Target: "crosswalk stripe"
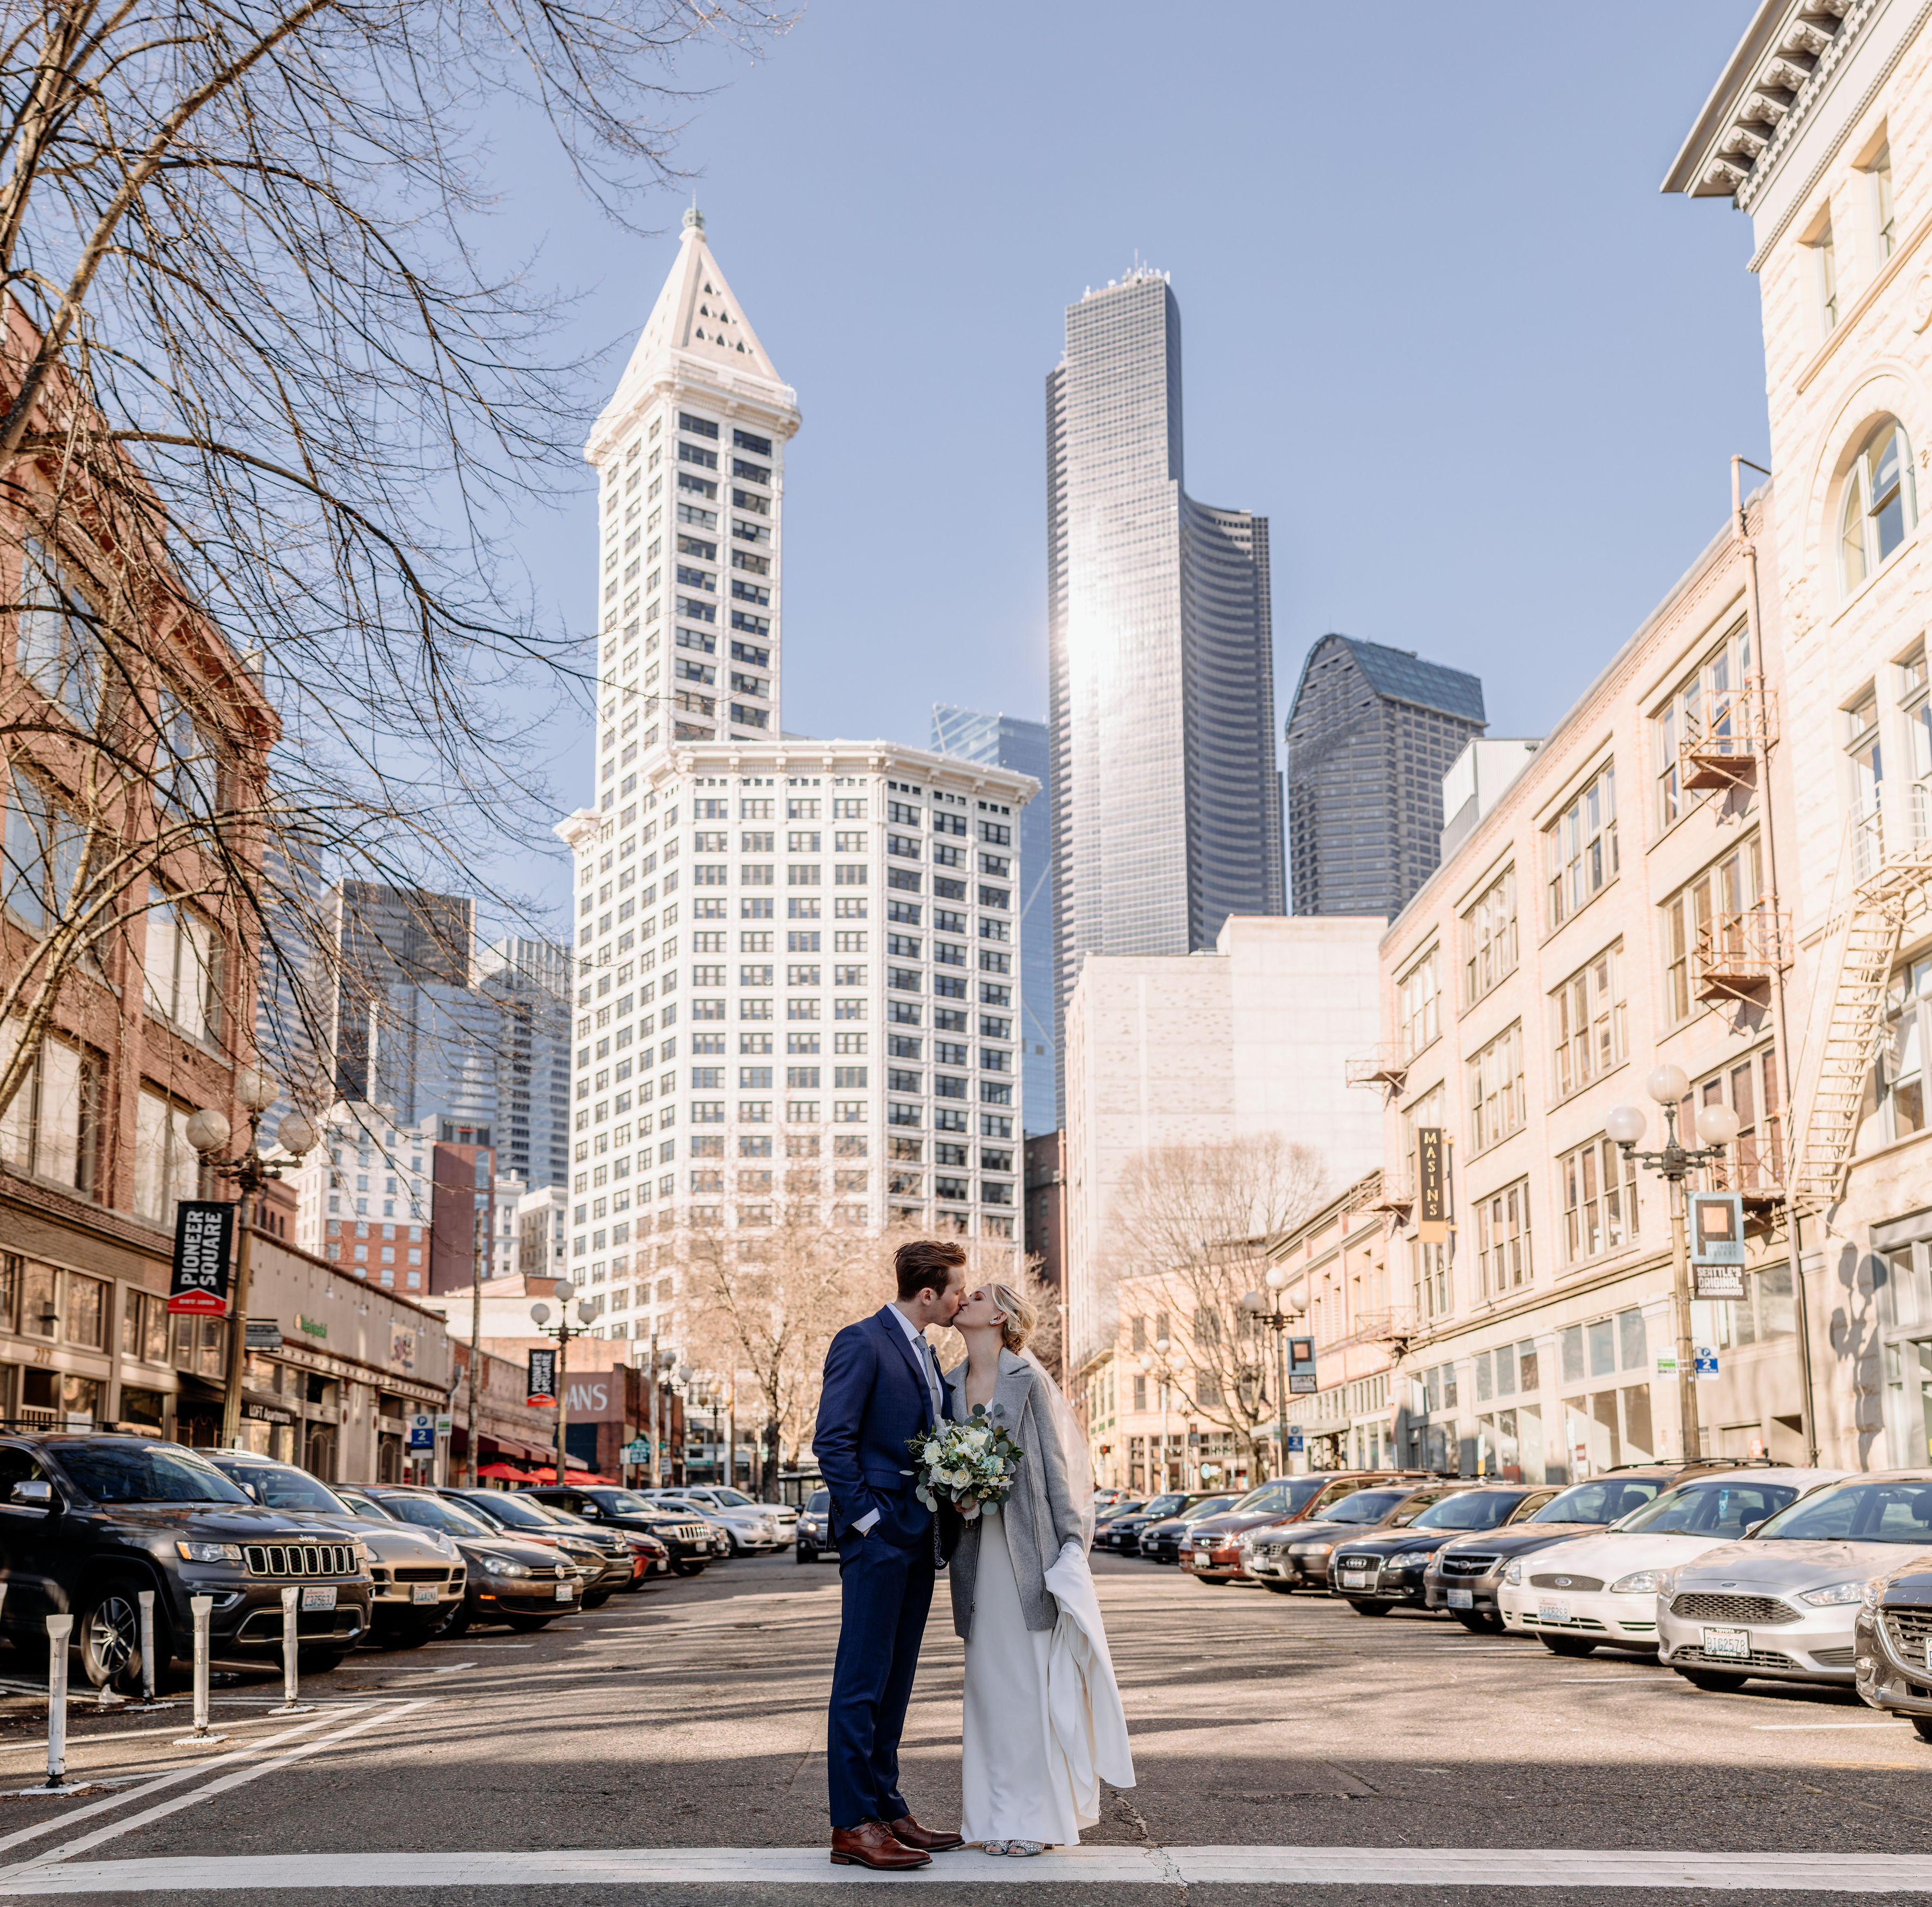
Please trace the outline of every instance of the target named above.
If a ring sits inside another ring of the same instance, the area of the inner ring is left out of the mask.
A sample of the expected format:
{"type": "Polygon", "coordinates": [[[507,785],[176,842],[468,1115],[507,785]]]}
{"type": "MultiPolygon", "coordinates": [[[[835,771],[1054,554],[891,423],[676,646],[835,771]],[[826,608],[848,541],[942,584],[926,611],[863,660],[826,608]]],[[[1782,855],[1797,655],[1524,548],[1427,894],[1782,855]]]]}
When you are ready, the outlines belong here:
{"type": "Polygon", "coordinates": [[[650,1848],[543,1851],[190,1856],[37,1863],[0,1877],[0,1897],[100,1893],[198,1892],[336,1887],[524,1887],[566,1884],[639,1887],[712,1884],[736,1887],[773,1884],[999,1884],[1029,1882],[1073,1884],[1334,1886],[1361,1884],[1580,1888],[1665,1887],[1877,1893],[1923,1891],[1926,1871],[1922,1856],[1832,1853],[1678,1851],[1634,1849],[1393,1848],[1238,1845],[1179,1847],[1096,1845],[1056,1851],[1036,1859],[994,1858],[970,1849],[938,1857],[930,1867],[910,1875],[877,1875],[862,1868],[832,1866],[824,1848],[742,1849],[650,1848]]]}

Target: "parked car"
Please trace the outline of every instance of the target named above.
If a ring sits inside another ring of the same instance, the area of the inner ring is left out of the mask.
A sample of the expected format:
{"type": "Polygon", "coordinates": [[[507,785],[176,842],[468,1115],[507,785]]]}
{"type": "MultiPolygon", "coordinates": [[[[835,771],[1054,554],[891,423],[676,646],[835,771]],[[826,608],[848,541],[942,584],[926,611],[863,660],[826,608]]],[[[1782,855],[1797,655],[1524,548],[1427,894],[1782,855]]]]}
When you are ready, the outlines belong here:
{"type": "Polygon", "coordinates": [[[1438,1550],[1460,1534],[1497,1530],[1547,1504],[1558,1494],[1555,1487],[1472,1483],[1454,1486],[1402,1527],[1379,1535],[1349,1539],[1331,1554],[1328,1593],[1345,1597],[1358,1614],[1378,1616],[1400,1605],[1426,1608],[1424,1572],[1438,1550]]]}
{"type": "Polygon", "coordinates": [[[790,1540],[799,1513],[796,1507],[786,1503],[765,1501],[751,1497],[744,1491],[726,1485],[688,1486],[681,1493],[696,1505],[716,1509],[747,1511],[764,1515],[777,1522],[787,1542],[790,1540]]]}
{"type": "Polygon", "coordinates": [[[838,1554],[838,1533],[832,1520],[829,1491],[821,1488],[812,1493],[800,1515],[796,1527],[795,1560],[800,1565],[815,1562],[821,1554],[838,1554]]]}
{"type": "Polygon", "coordinates": [[[1425,1607],[1446,1610],[1472,1632],[1500,1632],[1504,1626],[1496,1601],[1503,1572],[1511,1560],[1600,1528],[1646,1505],[1679,1479],[1682,1466],[1660,1465],[1618,1470],[1572,1485],[1533,1512],[1514,1519],[1506,1527],[1454,1539],[1439,1547],[1430,1560],[1424,1575],[1425,1607]]]}
{"type": "Polygon", "coordinates": [[[1258,1487],[1222,1513],[1195,1526],[1190,1544],[1182,1546],[1180,1565],[1198,1580],[1214,1586],[1250,1575],[1247,1562],[1255,1541],[1276,1526],[1316,1518],[1325,1508],[1368,1484],[1411,1479],[1418,1483],[1426,1480],[1427,1473],[1380,1470],[1312,1473],[1281,1479],[1258,1487]]]}
{"type": "MultiPolygon", "coordinates": [[[[727,1540],[724,1553],[732,1556],[766,1553],[790,1545],[790,1524],[781,1520],[780,1506],[757,1503],[746,1497],[741,1503],[718,1503],[682,1491],[656,1489],[640,1493],[647,1499],[685,1514],[701,1517],[722,1530],[727,1540]]],[[[742,1497],[742,1493],[733,1491],[729,1494],[742,1497]]]]}
{"type": "MultiPolygon", "coordinates": [[[[1866,1590],[1898,1570],[1903,1549],[1932,1552],[1932,1469],[1861,1474],[1811,1491],[1747,1530],[1742,1540],[1709,1549],[1671,1571],[1658,1591],[1659,1659],[1698,1687],[1732,1689],[1752,1677],[1786,1681],[1855,1684],[1857,1620],[1867,1603],[1866,1590]]],[[[1922,1677],[1928,1667],[1922,1645],[1913,1667],[1922,1677]]]]}
{"type": "Polygon", "coordinates": [[[1107,1547],[1124,1556],[1138,1555],[1140,1533],[1147,1526],[1179,1515],[1208,1498],[1208,1492],[1170,1492],[1148,1499],[1138,1511],[1108,1519],[1107,1547]]]}
{"type": "Polygon", "coordinates": [[[1112,1506],[1097,1512],[1093,1548],[1103,1550],[1114,1548],[1113,1524],[1142,1511],[1147,1505],[1144,1499],[1129,1497],[1118,1499],[1112,1506]]]}
{"type": "Polygon", "coordinates": [[[1327,1587],[1330,1555],[1338,1546],[1376,1531],[1406,1527],[1422,1510],[1446,1494],[1453,1485],[1439,1479],[1421,1483],[1405,1480],[1384,1485],[1356,1488],[1323,1509],[1319,1518],[1288,1524],[1278,1531],[1265,1530],[1266,1541],[1253,1540],[1249,1551],[1247,1569],[1266,1586],[1278,1593],[1327,1587]]]}
{"type": "Polygon", "coordinates": [[[302,1665],[318,1673],[334,1667],[369,1629],[371,1584],[366,1548],[352,1533],[327,1531],[257,1504],[207,1460],[181,1446],[130,1434],[50,1433],[0,1436],[0,1557],[4,1557],[7,1594],[0,1608],[0,1629],[22,1653],[46,1659],[47,1614],[72,1611],[82,1670],[92,1685],[139,1686],[142,1674],[139,1592],[153,1590],[157,1680],[170,1661],[192,1655],[192,1596],[212,1596],[211,1652],[214,1656],[279,1659],[283,1630],[282,1587],[293,1582],[302,1589],[297,1626],[302,1665]]]}
{"type": "Polygon", "coordinates": [[[460,1551],[442,1533],[361,1513],[305,1470],[249,1452],[203,1449],[201,1454],[259,1504],[284,1514],[348,1530],[361,1539],[368,1554],[371,1582],[370,1617],[374,1640],[388,1647],[418,1647],[441,1629],[464,1596],[466,1570],[460,1551]]]}
{"type": "Polygon", "coordinates": [[[555,1546],[579,1569],[582,1583],[582,1607],[600,1608],[619,1589],[629,1586],[635,1566],[628,1545],[616,1533],[586,1527],[522,1492],[442,1488],[436,1494],[462,1503],[506,1534],[526,1541],[555,1546]]]}
{"type": "Polygon", "coordinates": [[[1932,1743],[1932,1558],[1920,1555],[1868,1584],[1856,1620],[1855,1635],[1855,1686],[1868,1706],[1908,1719],[1921,1739],[1932,1743]]]}
{"type": "Polygon", "coordinates": [[[1177,1563],[1181,1545],[1190,1539],[1196,1525],[1231,1508],[1236,1498],[1224,1494],[1204,1498],[1179,1515],[1143,1526],[1138,1535],[1138,1553],[1160,1564],[1177,1563]]]}
{"type": "Polygon", "coordinates": [[[666,1548],[670,1572],[682,1576],[695,1575],[728,1547],[719,1526],[647,1498],[635,1491],[613,1485],[548,1487],[520,1493],[567,1509],[589,1522],[653,1537],[666,1548]]]}
{"type": "Polygon", "coordinates": [[[1657,1597],[1667,1572],[1743,1535],[1745,1530],[1820,1484],[1836,1481],[1844,1472],[1765,1466],[1696,1475],[1598,1533],[1577,1536],[1532,1556],[1515,1557],[1504,1568],[1497,1602],[1507,1630],[1537,1635],[1554,1653],[1586,1656],[1601,1643],[1646,1651],[1658,1647],[1657,1597]]]}
{"type": "Polygon", "coordinates": [[[556,1546],[509,1537],[465,1504],[416,1485],[340,1486],[338,1492],[354,1507],[438,1531],[452,1539],[464,1556],[466,1569],[465,1599],[452,1613],[442,1633],[456,1636],[476,1623],[502,1623],[520,1632],[532,1632],[580,1608],[581,1578],[577,1568],[556,1546]]]}

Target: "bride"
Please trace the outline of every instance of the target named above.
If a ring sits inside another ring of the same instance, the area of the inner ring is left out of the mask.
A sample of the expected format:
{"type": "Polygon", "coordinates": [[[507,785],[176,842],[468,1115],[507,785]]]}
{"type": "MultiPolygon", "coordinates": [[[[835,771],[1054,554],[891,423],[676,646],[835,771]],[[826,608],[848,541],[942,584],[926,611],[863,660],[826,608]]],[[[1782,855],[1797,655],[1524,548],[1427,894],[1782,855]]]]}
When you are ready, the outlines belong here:
{"type": "Polygon", "coordinates": [[[1086,1555],[1094,1528],[1092,1473],[1085,1439],[1058,1387],[1036,1357],[1021,1353],[1037,1320],[1035,1309],[1021,1294],[996,1281],[971,1290],[952,1321],[968,1347],[968,1359],[947,1374],[952,1416],[963,1421],[979,1406],[1004,1423],[1022,1452],[1018,1476],[1004,1506],[988,1503],[968,1522],[949,1569],[956,1629],[965,1642],[962,1778],[964,1838],[993,1854],[1037,1855],[1050,1845],[1073,1844],[1100,1817],[1100,1779],[1122,1788],[1135,1782],[1125,1725],[1086,1555]]]}

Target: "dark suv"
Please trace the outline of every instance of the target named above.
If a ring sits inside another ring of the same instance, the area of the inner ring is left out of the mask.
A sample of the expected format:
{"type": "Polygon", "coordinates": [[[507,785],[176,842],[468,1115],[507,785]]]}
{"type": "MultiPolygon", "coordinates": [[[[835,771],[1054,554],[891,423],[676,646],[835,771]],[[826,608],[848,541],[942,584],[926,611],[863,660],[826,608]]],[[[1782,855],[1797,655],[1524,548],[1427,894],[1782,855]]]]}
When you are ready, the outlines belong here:
{"type": "Polygon", "coordinates": [[[1259,1531],[1248,1548],[1250,1572],[1277,1593],[1328,1587],[1330,1554],[1343,1543],[1374,1533],[1405,1527],[1424,1509],[1455,1488],[1448,1479],[1421,1484],[1406,1480],[1358,1489],[1323,1509],[1318,1517],[1259,1531]]]}
{"type": "Polygon", "coordinates": [[[524,1494],[592,1522],[653,1536],[669,1549],[672,1572],[681,1576],[698,1575],[719,1554],[715,1526],[632,1491],[614,1486],[566,1487],[545,1486],[524,1494]]]}
{"type": "Polygon", "coordinates": [[[154,1591],[156,1669],[193,1653],[192,1597],[212,1597],[211,1655],[278,1659],[283,1631],[282,1588],[300,1585],[298,1629],[303,1665],[314,1673],[332,1669],[369,1629],[371,1580],[364,1547],[350,1531],[332,1532],[256,1504],[209,1462],[181,1446],[133,1435],[76,1433],[0,1437],[0,1560],[8,1592],[0,1609],[0,1632],[28,1654],[45,1656],[48,1614],[72,1611],[83,1668],[91,1683],[138,1686],[142,1674],[139,1592],[154,1591]]]}
{"type": "Polygon", "coordinates": [[[1419,1483],[1426,1479],[1427,1473],[1378,1470],[1336,1473],[1310,1473],[1285,1477],[1257,1487],[1222,1512],[1195,1524],[1180,1552],[1180,1563],[1197,1581],[1217,1586],[1249,1575],[1246,1553],[1275,1526],[1318,1519],[1328,1506],[1370,1483],[1385,1483],[1408,1479],[1419,1483]]]}
{"type": "Polygon", "coordinates": [[[1448,1542],[1473,1532],[1490,1533],[1532,1515],[1558,1495],[1557,1485],[1469,1484],[1455,1487],[1401,1527],[1348,1541],[1333,1551],[1329,1573],[1329,1593],[1345,1597],[1358,1614],[1380,1615],[1400,1605],[1425,1606],[1424,1572],[1434,1554],[1448,1542]]]}

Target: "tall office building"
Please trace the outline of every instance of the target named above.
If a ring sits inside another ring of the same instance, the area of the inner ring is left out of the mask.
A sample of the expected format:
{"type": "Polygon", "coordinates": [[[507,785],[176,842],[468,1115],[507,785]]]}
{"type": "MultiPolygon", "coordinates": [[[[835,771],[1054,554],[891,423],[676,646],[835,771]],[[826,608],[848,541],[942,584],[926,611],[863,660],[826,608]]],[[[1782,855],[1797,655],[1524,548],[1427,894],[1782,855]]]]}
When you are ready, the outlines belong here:
{"type": "Polygon", "coordinates": [[[1086,954],[1177,954],[1212,945],[1227,917],[1286,912],[1280,790],[1274,757],[1268,527],[1265,518],[1196,503],[1184,489],[1180,311],[1164,275],[1142,269],[1066,308],[1064,359],[1047,379],[1048,608],[1056,1027],[1086,954]]]}
{"type": "Polygon", "coordinates": [[[568,1172],[570,955],[550,942],[512,937],[490,944],[479,956],[478,990],[498,1008],[495,1144],[503,1176],[535,1190],[566,1184],[568,1172]]]}
{"type": "Polygon", "coordinates": [[[778,725],[782,455],[800,413],[719,272],[694,209],[672,272],[585,454],[598,470],[602,548],[596,800],[557,824],[576,861],[568,1263],[571,1275],[603,1309],[600,1333],[682,1345],[692,1237],[754,1255],[791,1212],[874,1232],[894,1221],[1017,1244],[1023,1113],[1014,954],[1024,872],[1015,831],[1034,782],[1015,770],[878,742],[785,737],[778,725]]]}
{"type": "Polygon", "coordinates": [[[1042,791],[1022,811],[1019,824],[1020,863],[1027,871],[1018,905],[1018,1012],[1026,1111],[1025,1131],[1030,1134],[1053,1132],[1058,1125],[1053,1000],[1053,917],[1052,802],[1047,793],[1051,749],[1049,728],[1044,723],[936,704],[932,713],[932,746],[943,755],[1019,770],[1040,782],[1042,791]]]}
{"type": "Polygon", "coordinates": [[[1289,825],[1296,914],[1396,914],[1440,863],[1443,778],[1468,741],[1486,727],[1482,685],[1476,676],[1419,659],[1416,653],[1331,633],[1320,638],[1307,655],[1287,725],[1289,825]]]}

